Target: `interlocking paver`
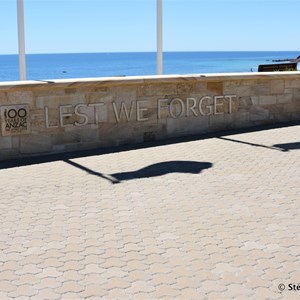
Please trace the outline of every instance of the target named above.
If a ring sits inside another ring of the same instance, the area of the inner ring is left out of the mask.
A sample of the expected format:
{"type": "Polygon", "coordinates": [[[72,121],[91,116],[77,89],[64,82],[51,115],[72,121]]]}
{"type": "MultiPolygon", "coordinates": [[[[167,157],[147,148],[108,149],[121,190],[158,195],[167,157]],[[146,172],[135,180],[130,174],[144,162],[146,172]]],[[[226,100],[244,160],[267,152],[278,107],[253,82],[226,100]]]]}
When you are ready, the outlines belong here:
{"type": "Polygon", "coordinates": [[[32,287],[34,286],[27,284],[22,285],[18,286],[16,290],[15,291],[10,293],[9,296],[15,297],[24,296],[30,297],[35,295],[39,292],[37,290],[32,287]]]}
{"type": "Polygon", "coordinates": [[[150,293],[155,291],[155,287],[150,284],[149,281],[135,281],[137,282],[133,282],[130,288],[127,289],[127,291],[128,293],[133,295],[139,293],[150,293]]]}
{"type": "Polygon", "coordinates": [[[287,290],[289,284],[298,284],[300,280],[299,268],[300,238],[300,162],[299,139],[300,126],[291,126],[176,143],[135,150],[131,150],[37,163],[24,166],[3,168],[0,162],[0,299],[55,299],[233,299],[297,299],[299,292],[287,290]],[[118,175],[124,179],[116,185],[96,173],[112,176],[118,175]],[[285,284],[285,291],[279,291],[279,284],[285,284]],[[204,162],[209,162],[212,166],[203,168],[204,162]],[[75,167],[70,160],[84,168],[75,167]],[[160,163],[160,168],[154,169],[156,163],[160,163]],[[87,168],[94,172],[86,173],[87,168]]]}
{"type": "Polygon", "coordinates": [[[83,291],[84,289],[85,288],[76,281],[67,281],[63,283],[62,287],[60,287],[57,291],[62,294],[67,293],[78,293],[83,291]]]}
{"type": "MultiPolygon", "coordinates": [[[[281,297],[281,295],[277,290],[276,293],[272,291],[271,292],[269,288],[262,287],[258,287],[255,291],[254,297],[257,299],[280,299],[281,297]]],[[[292,294],[290,299],[293,299],[293,295],[292,294]]]]}
{"type": "Polygon", "coordinates": [[[46,267],[48,268],[44,268],[38,275],[37,273],[37,277],[42,278],[47,278],[51,277],[55,278],[61,276],[63,273],[57,270],[57,268],[53,267],[46,267]]]}
{"type": "Polygon", "coordinates": [[[4,280],[11,281],[16,280],[18,277],[19,276],[15,274],[15,271],[11,271],[13,270],[9,269],[9,266],[5,267],[4,265],[0,267],[2,268],[1,269],[6,271],[2,271],[0,274],[0,281],[4,280]]]}
{"type": "Polygon", "coordinates": [[[45,289],[46,288],[50,288],[54,289],[59,287],[63,284],[58,280],[59,278],[59,277],[57,278],[48,277],[41,279],[41,281],[37,284],[34,287],[39,290],[45,289]]]}
{"type": "Polygon", "coordinates": [[[44,288],[46,289],[39,290],[39,292],[34,296],[30,298],[33,300],[56,300],[60,299],[60,295],[56,293],[50,288],[44,288]]]}
{"type": "Polygon", "coordinates": [[[17,286],[13,284],[8,280],[2,280],[0,283],[0,291],[3,292],[11,292],[17,289],[17,286]]]}
{"type": "Polygon", "coordinates": [[[97,284],[89,284],[91,285],[86,286],[84,291],[79,294],[80,297],[84,299],[86,299],[86,298],[90,299],[90,297],[101,297],[101,298],[108,294],[108,291],[106,290],[102,287],[97,284]]]}
{"type": "Polygon", "coordinates": [[[26,284],[31,285],[37,284],[41,281],[40,280],[36,275],[30,274],[26,274],[24,275],[20,275],[17,280],[13,281],[14,284],[18,285],[22,285],[26,284]]]}
{"type": "Polygon", "coordinates": [[[129,278],[131,282],[133,282],[141,280],[142,281],[149,280],[153,277],[151,276],[145,272],[141,270],[134,270],[129,272],[128,273],[128,278],[129,278]]]}
{"type": "Polygon", "coordinates": [[[83,280],[78,281],[80,284],[86,286],[92,284],[98,284],[99,286],[105,284],[107,282],[107,278],[104,277],[100,274],[90,273],[92,274],[89,274],[85,275],[83,280]]]}

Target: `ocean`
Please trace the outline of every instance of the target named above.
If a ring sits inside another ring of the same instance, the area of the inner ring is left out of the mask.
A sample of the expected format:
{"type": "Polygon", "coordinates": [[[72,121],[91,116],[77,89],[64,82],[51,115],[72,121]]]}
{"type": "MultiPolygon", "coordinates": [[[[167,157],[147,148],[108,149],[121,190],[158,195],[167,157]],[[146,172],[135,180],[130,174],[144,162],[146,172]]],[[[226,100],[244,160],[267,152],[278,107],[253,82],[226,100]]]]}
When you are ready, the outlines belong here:
{"type": "MultiPolygon", "coordinates": [[[[116,76],[156,75],[156,52],[137,52],[135,53],[95,53],[61,54],[27,54],[26,59],[28,80],[43,80],[52,79],[75,78],[103,77],[116,76]]],[[[164,52],[164,74],[192,74],[215,73],[256,72],[259,64],[267,64],[272,62],[272,60],[294,58],[298,57],[300,53],[295,51],[284,51],[276,52],[272,51],[230,52],[164,52]]],[[[18,62],[18,55],[0,55],[0,81],[13,81],[19,79],[18,62]]]]}

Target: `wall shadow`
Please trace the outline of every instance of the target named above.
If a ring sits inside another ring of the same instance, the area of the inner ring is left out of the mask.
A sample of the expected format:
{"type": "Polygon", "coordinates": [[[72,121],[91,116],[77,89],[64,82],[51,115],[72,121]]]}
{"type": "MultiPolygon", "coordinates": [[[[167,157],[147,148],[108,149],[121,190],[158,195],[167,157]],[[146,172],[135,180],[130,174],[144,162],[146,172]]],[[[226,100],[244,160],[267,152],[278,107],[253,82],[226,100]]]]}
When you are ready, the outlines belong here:
{"type": "Polygon", "coordinates": [[[114,184],[124,181],[132,180],[136,179],[149,178],[161,176],[171,173],[180,173],[199,174],[202,170],[206,169],[211,168],[213,164],[208,162],[184,161],[171,161],[154,164],[148,166],[138,170],[127,172],[118,173],[110,174],[104,174],[93,170],[73,161],[67,159],[63,161],[75,167],[92,175],[105,179],[114,184]]]}
{"type": "Polygon", "coordinates": [[[294,143],[278,144],[273,145],[273,147],[279,148],[283,150],[281,151],[285,151],[287,152],[291,150],[300,150],[300,142],[294,142],[294,143]]]}
{"type": "MultiPolygon", "coordinates": [[[[228,141],[235,142],[239,142],[230,138],[224,138],[227,136],[240,134],[257,131],[267,130],[277,128],[296,126],[300,126],[300,122],[289,123],[272,125],[258,126],[247,128],[233,130],[229,130],[212,133],[203,134],[187,136],[186,137],[170,138],[164,140],[152,141],[136,144],[126,145],[88,150],[80,150],[73,152],[63,153],[57,154],[37,155],[30,157],[0,161],[0,170],[3,169],[12,168],[30,165],[46,163],[56,161],[64,161],[83,157],[104,155],[110,153],[122,152],[141,149],[164,146],[166,145],[183,143],[197,140],[201,140],[209,138],[221,138],[228,141]]],[[[284,151],[292,150],[289,148],[285,148],[286,150],[279,148],[250,143],[242,142],[243,143],[252,146],[267,148],[271,150],[284,151]]]]}

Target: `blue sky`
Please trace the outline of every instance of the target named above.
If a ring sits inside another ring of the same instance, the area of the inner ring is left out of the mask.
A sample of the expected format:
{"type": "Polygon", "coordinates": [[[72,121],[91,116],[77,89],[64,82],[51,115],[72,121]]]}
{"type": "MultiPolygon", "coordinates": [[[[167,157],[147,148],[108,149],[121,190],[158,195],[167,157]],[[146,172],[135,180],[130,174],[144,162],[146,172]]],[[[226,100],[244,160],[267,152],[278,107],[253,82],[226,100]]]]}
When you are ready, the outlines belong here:
{"type": "MultiPolygon", "coordinates": [[[[300,0],[163,0],[164,51],[241,51],[270,50],[278,51],[283,50],[299,51],[300,5],[300,0]]],[[[156,51],[156,0],[24,0],[26,48],[26,53],[59,53],[156,51]]],[[[16,0],[0,0],[0,54],[13,54],[18,52],[17,37],[17,25],[16,0]]]]}

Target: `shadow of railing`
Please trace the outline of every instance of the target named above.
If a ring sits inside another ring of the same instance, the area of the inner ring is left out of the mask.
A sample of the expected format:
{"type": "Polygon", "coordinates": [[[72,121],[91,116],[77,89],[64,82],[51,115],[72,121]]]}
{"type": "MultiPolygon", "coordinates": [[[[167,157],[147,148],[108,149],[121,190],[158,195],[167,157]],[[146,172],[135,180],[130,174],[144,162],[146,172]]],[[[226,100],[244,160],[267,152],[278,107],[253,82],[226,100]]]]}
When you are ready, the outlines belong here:
{"type": "Polygon", "coordinates": [[[185,161],[173,161],[163,162],[155,164],[150,165],[141,169],[133,171],[110,174],[104,174],[99,172],[88,168],[76,162],[67,159],[63,161],[86,172],[91,175],[97,176],[101,178],[105,179],[114,184],[124,181],[161,176],[172,173],[180,173],[199,174],[202,170],[207,169],[212,167],[212,163],[207,162],[185,161]]]}
{"type": "Polygon", "coordinates": [[[276,144],[271,146],[267,146],[262,144],[253,143],[230,138],[220,137],[215,137],[217,138],[226,141],[243,144],[250,146],[263,148],[271,150],[281,151],[283,152],[287,152],[291,150],[299,150],[300,148],[300,142],[296,142],[283,144],[276,144]]]}
{"type": "Polygon", "coordinates": [[[300,150],[300,142],[294,142],[294,143],[278,144],[273,145],[273,147],[275,147],[283,150],[280,151],[284,151],[287,152],[291,150],[300,150]]]}
{"type": "Polygon", "coordinates": [[[250,146],[263,148],[271,150],[283,151],[285,151],[277,147],[273,146],[268,146],[260,144],[248,142],[234,139],[230,138],[221,137],[217,137],[217,138],[222,140],[227,141],[243,144],[250,146]]]}

